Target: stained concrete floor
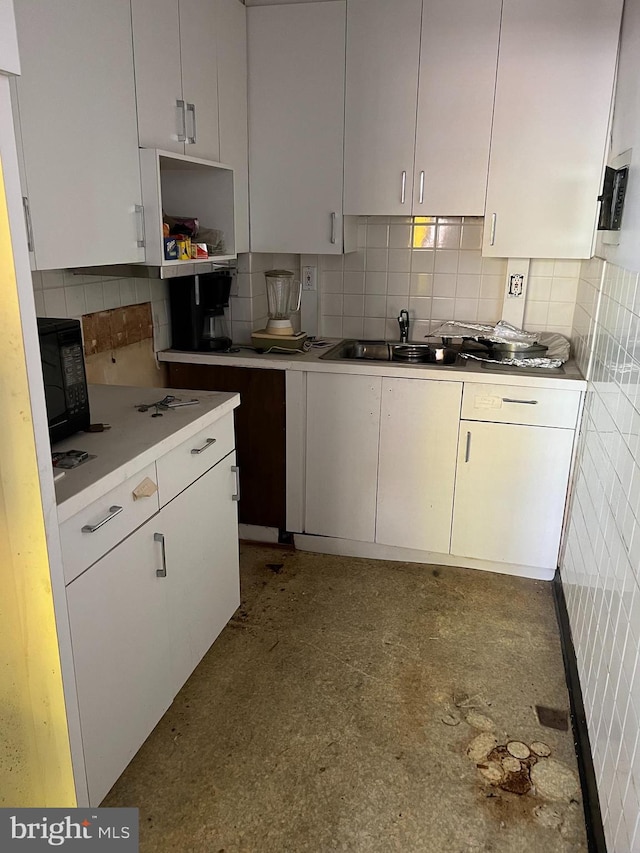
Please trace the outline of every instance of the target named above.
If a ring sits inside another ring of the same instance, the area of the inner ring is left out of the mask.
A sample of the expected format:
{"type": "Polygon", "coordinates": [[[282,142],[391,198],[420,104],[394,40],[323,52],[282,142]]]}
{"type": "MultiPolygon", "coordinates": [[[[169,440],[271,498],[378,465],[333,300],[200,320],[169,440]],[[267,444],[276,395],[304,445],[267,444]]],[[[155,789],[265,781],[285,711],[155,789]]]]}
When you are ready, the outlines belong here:
{"type": "Polygon", "coordinates": [[[538,704],[568,712],[568,699],[550,584],[477,571],[337,557],[245,545],[241,547],[242,605],[106,799],[104,806],[139,806],[142,852],[191,851],[206,853],[324,853],[330,851],[428,853],[534,853],[576,853],[587,850],[580,794],[550,803],[532,792],[520,796],[489,784],[465,751],[478,732],[465,719],[473,711],[494,721],[496,740],[545,741],[555,758],[577,771],[571,734],[541,726],[534,710],[538,704]]]}

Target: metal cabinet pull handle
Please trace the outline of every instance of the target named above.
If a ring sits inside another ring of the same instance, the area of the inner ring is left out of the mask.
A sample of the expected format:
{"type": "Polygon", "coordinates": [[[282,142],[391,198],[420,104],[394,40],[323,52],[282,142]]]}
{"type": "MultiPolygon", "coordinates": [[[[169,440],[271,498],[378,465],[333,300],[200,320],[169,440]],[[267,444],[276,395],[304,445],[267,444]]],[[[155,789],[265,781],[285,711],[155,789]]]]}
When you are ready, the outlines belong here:
{"type": "Polygon", "coordinates": [[[135,212],[138,216],[140,225],[139,235],[139,239],[137,241],[137,246],[140,248],[145,248],[146,244],[146,231],[144,211],[144,206],[136,203],[135,208],[135,212]]]}
{"type": "Polygon", "coordinates": [[[336,212],[331,212],[330,219],[331,217],[331,233],[330,242],[335,245],[336,241],[336,212]]]}
{"type": "Polygon", "coordinates": [[[187,142],[186,127],[186,105],[184,99],[176,100],[176,105],[179,111],[179,115],[181,120],[179,129],[178,130],[178,141],[183,143],[187,142]]]}
{"type": "Polygon", "coordinates": [[[425,173],[423,169],[420,173],[419,194],[419,204],[424,204],[424,191],[425,173]]]}
{"type": "Polygon", "coordinates": [[[522,400],[510,398],[502,398],[502,402],[506,403],[510,403],[530,405],[534,405],[538,404],[538,400],[522,400]]]}
{"type": "Polygon", "coordinates": [[[93,533],[100,529],[104,525],[118,515],[123,511],[123,507],[115,505],[109,508],[109,514],[95,525],[85,525],[81,528],[83,533],[93,533]]]}
{"type": "Polygon", "coordinates": [[[188,113],[191,113],[192,117],[192,136],[187,136],[186,140],[187,144],[195,144],[197,135],[196,124],[196,109],[195,104],[191,103],[186,103],[186,109],[188,113]]]}
{"type": "Polygon", "coordinates": [[[406,190],[406,171],[402,171],[401,190],[401,204],[405,204],[406,190]]]}
{"type": "Polygon", "coordinates": [[[465,458],[465,463],[468,463],[470,458],[471,440],[471,432],[467,431],[466,441],[465,458]]]}
{"type": "Polygon", "coordinates": [[[34,245],[32,225],[29,201],[28,197],[24,196],[22,198],[25,220],[28,251],[33,252],[34,250],[34,245]]]}
{"type": "Polygon", "coordinates": [[[492,215],[491,220],[490,240],[490,244],[492,247],[495,243],[496,226],[497,218],[497,214],[494,212],[492,215]]]}
{"type": "Polygon", "coordinates": [[[164,534],[160,533],[154,533],[154,542],[161,542],[162,568],[156,570],[156,577],[167,577],[166,555],[165,542],[165,538],[164,534]]]}
{"type": "Polygon", "coordinates": [[[207,438],[204,445],[199,448],[195,448],[191,449],[191,454],[199,454],[206,450],[209,446],[210,447],[217,442],[215,438],[207,438]]]}
{"type": "Polygon", "coordinates": [[[231,471],[235,474],[236,482],[236,492],[232,496],[233,501],[240,501],[240,481],[239,474],[240,468],[237,466],[231,466],[231,471]]]}

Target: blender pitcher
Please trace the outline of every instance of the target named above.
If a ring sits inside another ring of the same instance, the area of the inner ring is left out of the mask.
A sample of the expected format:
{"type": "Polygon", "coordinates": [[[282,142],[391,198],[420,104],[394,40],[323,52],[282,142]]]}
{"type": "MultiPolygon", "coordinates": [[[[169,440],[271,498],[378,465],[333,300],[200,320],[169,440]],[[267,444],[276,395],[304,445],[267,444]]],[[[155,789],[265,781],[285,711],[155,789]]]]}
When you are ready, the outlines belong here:
{"type": "Polygon", "coordinates": [[[269,318],[266,329],[269,334],[288,336],[294,335],[293,327],[291,323],[291,315],[300,309],[302,286],[302,282],[294,280],[294,273],[287,270],[270,270],[265,272],[267,298],[269,318]]]}

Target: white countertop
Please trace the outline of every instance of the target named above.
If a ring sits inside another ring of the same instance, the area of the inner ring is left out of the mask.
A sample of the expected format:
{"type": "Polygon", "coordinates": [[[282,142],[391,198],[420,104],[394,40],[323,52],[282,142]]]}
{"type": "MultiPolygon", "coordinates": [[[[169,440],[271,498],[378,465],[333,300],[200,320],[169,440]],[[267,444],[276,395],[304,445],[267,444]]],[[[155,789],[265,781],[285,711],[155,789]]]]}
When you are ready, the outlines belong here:
{"type": "MultiPolygon", "coordinates": [[[[248,349],[242,349],[237,353],[226,353],[186,352],[174,350],[166,350],[158,353],[159,361],[189,364],[204,364],[284,370],[402,377],[415,379],[450,380],[488,384],[580,390],[586,390],[586,382],[573,359],[565,364],[563,373],[541,368],[537,369],[535,373],[530,369],[525,372],[505,367],[483,367],[484,362],[467,359],[460,365],[446,366],[353,360],[324,360],[320,358],[332,348],[314,348],[303,354],[260,354],[248,349]]],[[[340,338],[330,342],[332,347],[339,342],[340,338]]]]}
{"type": "Polygon", "coordinates": [[[55,484],[59,523],[65,521],[85,506],[194,435],[205,426],[214,422],[240,405],[240,396],[235,393],[98,385],[89,385],[91,423],[110,423],[111,429],[97,433],[79,433],[53,445],[53,451],[82,450],[97,456],[74,469],[66,470],[64,477],[55,484]],[[163,398],[167,393],[183,400],[198,399],[199,404],[165,411],[162,417],[152,418],[153,409],[143,414],[136,409],[137,404],[154,402],[163,398]]]}

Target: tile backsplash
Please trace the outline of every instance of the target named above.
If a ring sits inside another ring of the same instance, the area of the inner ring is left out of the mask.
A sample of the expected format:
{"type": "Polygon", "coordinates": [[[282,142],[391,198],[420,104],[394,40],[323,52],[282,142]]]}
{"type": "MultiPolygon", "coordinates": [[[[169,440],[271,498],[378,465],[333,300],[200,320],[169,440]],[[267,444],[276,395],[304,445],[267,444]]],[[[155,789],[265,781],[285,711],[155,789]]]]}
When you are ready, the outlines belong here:
{"type": "Polygon", "coordinates": [[[561,571],[580,676],[608,850],[624,853],[640,850],[640,343],[640,285],[637,272],[625,270],[596,258],[583,263],[576,308],[573,341],[578,364],[589,380],[566,545],[561,571]]]}
{"type": "MultiPolygon", "coordinates": [[[[357,251],[346,255],[302,256],[302,264],[318,266],[319,275],[319,333],[328,336],[396,337],[398,330],[396,319],[401,309],[408,309],[412,324],[412,337],[417,339],[429,333],[443,321],[450,319],[494,323],[501,319],[508,259],[481,257],[483,217],[420,217],[416,218],[371,216],[359,218],[357,251]]],[[[524,328],[534,331],[555,331],[570,336],[581,262],[553,260],[532,260],[524,328]]]]}
{"type": "MultiPolygon", "coordinates": [[[[303,292],[302,313],[293,322],[311,334],[340,337],[393,338],[398,336],[397,316],[402,309],[409,310],[412,339],[420,339],[446,320],[494,323],[501,319],[508,259],[481,257],[483,217],[369,217],[359,217],[357,251],[342,255],[314,255],[251,253],[239,255],[226,317],[233,343],[249,345],[251,332],[266,325],[267,305],[264,271],[280,267],[300,275],[302,264],[318,268],[318,292],[303,292]]],[[[78,318],[85,314],[148,301],[152,302],[155,351],[171,346],[168,284],[160,280],[77,275],[65,270],[33,272],[36,309],[39,316],[62,316],[78,318]]],[[[561,259],[531,260],[523,326],[530,331],[555,331],[570,337],[579,284],[580,262],[561,259]]]]}
{"type": "Polygon", "coordinates": [[[51,270],[32,273],[36,312],[37,316],[81,319],[83,315],[146,302],[151,302],[154,331],[154,350],[158,351],[169,347],[171,342],[167,283],[163,281],[143,278],[124,278],[78,275],[66,270],[51,270]]]}

